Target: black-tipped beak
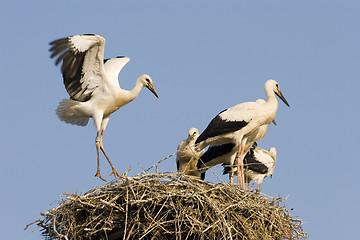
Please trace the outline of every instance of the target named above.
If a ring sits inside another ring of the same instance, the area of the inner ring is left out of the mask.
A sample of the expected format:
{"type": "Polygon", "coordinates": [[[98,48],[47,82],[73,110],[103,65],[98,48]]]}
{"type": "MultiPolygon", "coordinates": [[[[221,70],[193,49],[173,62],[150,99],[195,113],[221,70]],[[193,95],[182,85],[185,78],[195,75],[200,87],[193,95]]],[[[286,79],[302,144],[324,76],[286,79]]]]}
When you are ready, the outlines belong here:
{"type": "Polygon", "coordinates": [[[187,141],[189,142],[194,139],[195,139],[196,134],[190,134],[192,135],[188,135],[187,141]]]}
{"type": "Polygon", "coordinates": [[[289,108],[290,106],[287,101],[283,95],[279,89],[279,91],[274,93],[288,106],[289,108]]]}
{"type": "Polygon", "coordinates": [[[277,124],[274,119],[272,122],[276,127],[277,125],[277,124]]]}
{"type": "Polygon", "coordinates": [[[159,98],[159,97],[153,85],[151,84],[148,86],[147,87],[157,98],[159,98]]]}

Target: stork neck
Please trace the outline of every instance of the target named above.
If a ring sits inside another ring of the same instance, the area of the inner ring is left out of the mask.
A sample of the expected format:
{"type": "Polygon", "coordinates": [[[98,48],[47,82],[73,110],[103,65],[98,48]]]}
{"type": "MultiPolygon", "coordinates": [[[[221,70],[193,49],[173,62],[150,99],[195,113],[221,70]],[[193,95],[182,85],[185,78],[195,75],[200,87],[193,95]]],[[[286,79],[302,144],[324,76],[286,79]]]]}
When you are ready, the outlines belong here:
{"type": "Polygon", "coordinates": [[[129,91],[129,96],[131,99],[131,101],[135,99],[138,95],[143,87],[144,86],[141,80],[139,78],[136,82],[136,83],[133,89],[129,91]]]}
{"type": "Polygon", "coordinates": [[[266,105],[265,103],[266,108],[264,109],[264,113],[267,115],[266,124],[270,124],[272,122],[276,115],[278,107],[278,102],[276,98],[275,94],[273,91],[269,92],[267,90],[266,94],[268,99],[267,100],[266,105]]]}
{"type": "Polygon", "coordinates": [[[267,101],[267,103],[272,104],[270,105],[276,104],[276,105],[278,104],[274,91],[266,89],[267,101]]]}

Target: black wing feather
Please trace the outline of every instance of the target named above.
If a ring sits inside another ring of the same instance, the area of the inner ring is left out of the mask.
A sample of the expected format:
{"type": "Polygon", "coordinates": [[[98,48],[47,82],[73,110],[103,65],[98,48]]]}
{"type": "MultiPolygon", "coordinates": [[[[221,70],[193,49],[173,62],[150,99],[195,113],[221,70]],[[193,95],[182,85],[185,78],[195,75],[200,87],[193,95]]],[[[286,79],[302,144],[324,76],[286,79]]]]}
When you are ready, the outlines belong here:
{"type": "Polygon", "coordinates": [[[253,149],[250,149],[248,153],[246,155],[244,159],[245,168],[246,168],[255,172],[262,174],[264,174],[268,172],[268,167],[261,162],[255,159],[254,153],[253,149]]]}
{"type": "Polygon", "coordinates": [[[219,116],[222,112],[226,111],[227,109],[218,114],[209,124],[196,141],[196,145],[197,144],[208,139],[209,138],[217,136],[223,134],[234,132],[244,127],[249,123],[245,121],[227,121],[223,119],[219,116]]]}
{"type": "Polygon", "coordinates": [[[199,169],[203,168],[206,163],[218,157],[228,153],[232,151],[235,146],[235,144],[233,143],[229,143],[220,145],[217,146],[209,147],[209,149],[201,156],[199,161],[198,162],[197,168],[199,169]]]}
{"type": "Polygon", "coordinates": [[[180,165],[178,160],[176,160],[177,171],[178,170],[179,172],[179,169],[180,165]]]}
{"type": "Polygon", "coordinates": [[[69,38],[63,38],[54,41],[49,44],[53,46],[49,50],[51,53],[52,51],[51,58],[58,56],[55,62],[56,66],[62,61],[61,73],[62,71],[64,85],[71,99],[83,102],[88,101],[91,97],[92,92],[90,90],[88,94],[83,93],[87,90],[82,88],[82,84],[80,81],[82,77],[82,64],[83,64],[86,52],[80,52],[72,50],[71,45],[69,38]]]}
{"type": "Polygon", "coordinates": [[[231,172],[231,167],[227,164],[222,164],[223,167],[224,165],[223,171],[223,175],[228,174],[231,172]]]}

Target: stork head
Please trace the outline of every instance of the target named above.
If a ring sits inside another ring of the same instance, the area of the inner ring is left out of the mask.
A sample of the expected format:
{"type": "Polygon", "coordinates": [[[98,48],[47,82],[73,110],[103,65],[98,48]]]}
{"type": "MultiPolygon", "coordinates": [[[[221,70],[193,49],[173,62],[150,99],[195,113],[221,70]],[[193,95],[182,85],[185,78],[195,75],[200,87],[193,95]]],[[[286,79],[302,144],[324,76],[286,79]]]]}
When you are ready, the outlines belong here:
{"type": "Polygon", "coordinates": [[[276,162],[276,158],[277,152],[275,147],[271,147],[269,150],[270,155],[271,155],[275,162],[276,162]]]}
{"type": "Polygon", "coordinates": [[[188,136],[187,140],[188,142],[193,141],[197,141],[195,140],[199,137],[199,133],[197,128],[190,128],[190,130],[188,132],[188,136]]]}
{"type": "Polygon", "coordinates": [[[271,147],[269,150],[270,153],[274,154],[275,157],[277,154],[276,148],[275,147],[271,147]]]}
{"type": "Polygon", "coordinates": [[[279,88],[279,84],[274,80],[270,79],[265,84],[265,89],[266,93],[273,91],[289,108],[290,106],[285,98],[281,92],[279,88]]]}
{"type": "Polygon", "coordinates": [[[152,80],[150,76],[146,74],[144,74],[140,76],[138,80],[142,83],[144,87],[148,88],[158,99],[159,97],[153,85],[153,84],[152,80]]]}

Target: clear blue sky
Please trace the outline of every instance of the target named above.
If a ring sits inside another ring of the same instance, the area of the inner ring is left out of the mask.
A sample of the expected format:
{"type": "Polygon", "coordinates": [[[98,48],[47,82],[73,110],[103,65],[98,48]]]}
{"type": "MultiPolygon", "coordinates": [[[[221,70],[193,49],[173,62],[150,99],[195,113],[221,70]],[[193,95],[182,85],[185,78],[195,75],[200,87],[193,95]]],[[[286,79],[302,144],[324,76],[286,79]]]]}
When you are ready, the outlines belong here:
{"type": "MultiPolygon", "coordinates": [[[[264,148],[276,147],[279,153],[273,179],[265,179],[262,186],[266,195],[287,197],[287,207],[294,209],[292,213],[305,221],[304,229],[312,239],[354,239],[358,237],[359,213],[359,181],[358,174],[360,167],[358,151],[360,111],[357,99],[360,85],[360,3],[356,1],[266,1],[178,1],[25,1],[5,0],[0,3],[1,50],[0,65],[1,80],[0,97],[2,136],[0,140],[1,155],[0,159],[0,231],[3,239],[39,239],[39,232],[23,231],[26,224],[40,217],[40,212],[56,207],[63,192],[82,193],[104,183],[94,176],[96,169],[95,129],[92,123],[83,128],[66,124],[56,119],[55,110],[60,99],[68,97],[63,85],[59,67],[55,67],[48,51],[50,41],[75,34],[96,33],[106,38],[105,57],[128,56],[131,60],[120,73],[120,85],[126,89],[131,89],[139,75],[146,73],[151,76],[160,98],[156,98],[145,88],[136,100],[112,115],[104,139],[104,146],[120,174],[132,166],[129,175],[133,175],[175,151],[180,140],[185,139],[189,127],[197,127],[201,132],[215,115],[222,110],[242,102],[265,98],[264,82],[272,77],[277,81],[291,108],[280,102],[276,119],[278,126],[271,125],[266,136],[258,145],[264,148]]],[[[159,171],[175,171],[175,158],[171,158],[160,165],[159,171]]],[[[102,175],[109,180],[110,168],[102,156],[102,175]]],[[[216,176],[210,176],[209,180],[216,181],[216,176]]],[[[214,169],[220,176],[221,168],[214,169]]]]}

